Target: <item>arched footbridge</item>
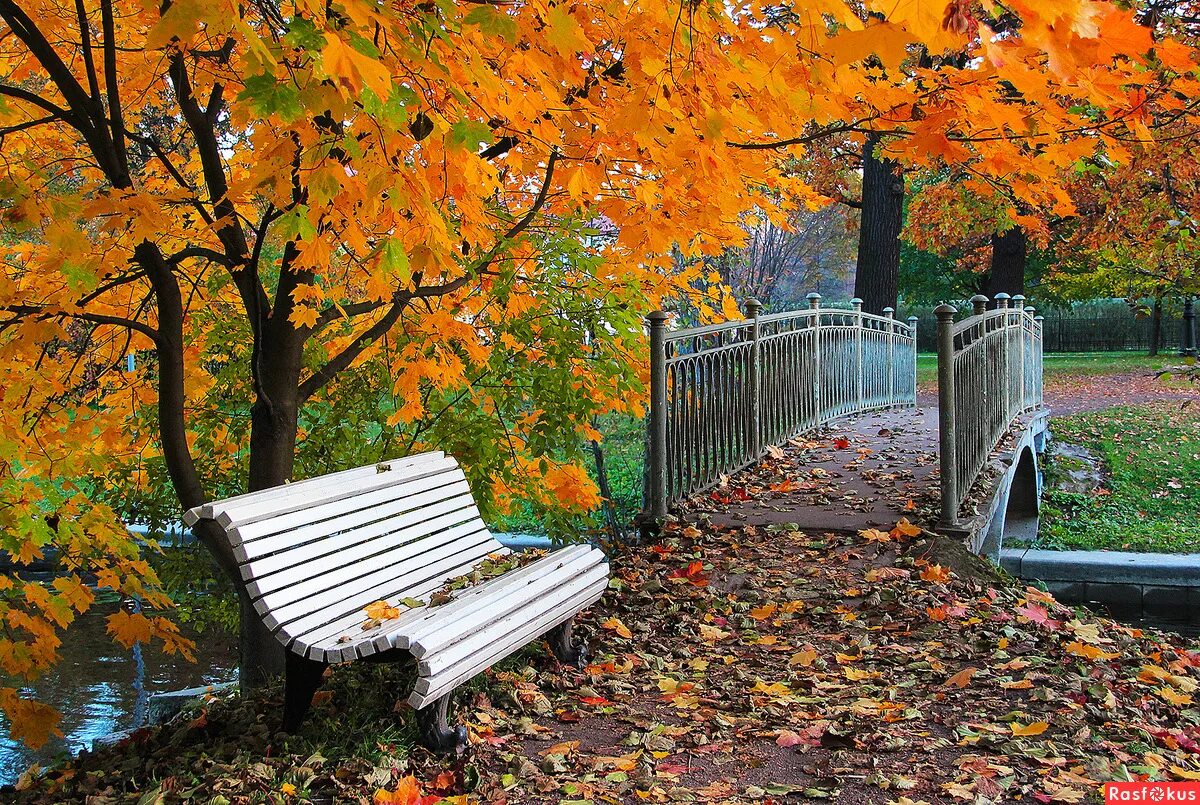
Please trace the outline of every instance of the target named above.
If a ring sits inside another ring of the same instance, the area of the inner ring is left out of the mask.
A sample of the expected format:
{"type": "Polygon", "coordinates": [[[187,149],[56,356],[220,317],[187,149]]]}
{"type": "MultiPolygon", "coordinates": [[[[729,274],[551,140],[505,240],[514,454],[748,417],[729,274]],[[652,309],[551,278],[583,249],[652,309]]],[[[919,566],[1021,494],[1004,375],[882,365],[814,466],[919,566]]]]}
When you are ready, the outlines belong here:
{"type": "Polygon", "coordinates": [[[1005,539],[1036,535],[1041,484],[1039,463],[1048,435],[1047,410],[1042,404],[1042,318],[1019,297],[973,298],[968,312],[944,304],[938,308],[938,393],[917,393],[916,318],[899,321],[887,309],[881,317],[863,312],[857,299],[847,308],[822,307],[819,295],[810,293],[806,311],[766,314],[750,299],[744,320],[687,329],[672,329],[669,314],[651,314],[651,398],[643,523],[650,529],[674,513],[702,514],[715,522],[765,526],[788,524],[807,530],[846,531],[888,526],[903,516],[965,541],[971,549],[996,561],[1005,539]]]}

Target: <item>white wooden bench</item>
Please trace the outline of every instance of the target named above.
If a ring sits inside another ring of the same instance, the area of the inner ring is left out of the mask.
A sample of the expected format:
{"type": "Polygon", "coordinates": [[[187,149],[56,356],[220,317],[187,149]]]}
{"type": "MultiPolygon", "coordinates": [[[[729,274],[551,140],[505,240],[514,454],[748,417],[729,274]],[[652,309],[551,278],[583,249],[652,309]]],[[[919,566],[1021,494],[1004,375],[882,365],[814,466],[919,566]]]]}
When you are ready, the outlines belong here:
{"type": "Polygon", "coordinates": [[[461,469],[452,457],[433,452],[354,469],[206,504],[184,514],[189,527],[204,518],[217,522],[230,542],[257,613],[287,649],[284,713],[284,730],[296,730],[305,715],[327,665],[344,661],[417,659],[417,681],[408,701],[417,711],[422,742],[439,752],[458,748],[466,739],[465,728],[449,729],[446,704],[454,688],[543,634],[562,662],[582,663],[584,650],[571,642],[573,616],[602,596],[608,581],[608,564],[602,551],[587,545],[566,546],[533,563],[454,592],[448,603],[410,608],[398,603],[403,599],[429,600],[448,580],[467,573],[488,556],[510,552],[487,531],[461,469]],[[401,610],[400,616],[366,629],[366,606],[382,599],[401,610]]]}

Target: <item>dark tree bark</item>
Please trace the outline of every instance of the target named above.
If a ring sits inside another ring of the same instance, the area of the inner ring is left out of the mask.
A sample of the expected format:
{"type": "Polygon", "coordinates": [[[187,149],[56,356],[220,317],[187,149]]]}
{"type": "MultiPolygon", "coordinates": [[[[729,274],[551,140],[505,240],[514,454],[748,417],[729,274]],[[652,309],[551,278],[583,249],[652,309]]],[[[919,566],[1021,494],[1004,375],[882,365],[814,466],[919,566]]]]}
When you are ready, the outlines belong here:
{"type": "Polygon", "coordinates": [[[1014,226],[1002,233],[994,233],[991,238],[992,256],[986,294],[992,299],[999,293],[1003,292],[1011,296],[1024,293],[1025,275],[1027,256],[1027,238],[1021,226],[1014,226]]]}
{"type": "Polygon", "coordinates": [[[863,311],[878,314],[886,307],[896,308],[898,293],[898,279],[900,260],[900,236],[903,220],[904,178],[899,164],[893,160],[876,156],[876,151],[882,136],[873,132],[867,137],[863,150],[863,174],[861,220],[855,281],[855,295],[863,300],[863,311]]]}

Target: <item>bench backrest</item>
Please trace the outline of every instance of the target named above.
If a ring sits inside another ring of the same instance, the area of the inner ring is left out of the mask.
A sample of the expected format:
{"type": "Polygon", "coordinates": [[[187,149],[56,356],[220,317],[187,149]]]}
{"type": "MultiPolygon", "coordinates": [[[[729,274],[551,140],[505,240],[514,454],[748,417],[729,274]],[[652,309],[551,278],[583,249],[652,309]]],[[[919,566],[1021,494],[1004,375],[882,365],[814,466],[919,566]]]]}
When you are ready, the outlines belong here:
{"type": "Polygon", "coordinates": [[[210,503],[187,512],[185,522],[192,524],[202,518],[215,520],[224,530],[257,611],[286,643],[331,623],[353,622],[370,602],[425,597],[448,579],[463,573],[489,554],[507,552],[485,527],[462,470],[453,458],[437,452],[367,466],[210,503]]]}

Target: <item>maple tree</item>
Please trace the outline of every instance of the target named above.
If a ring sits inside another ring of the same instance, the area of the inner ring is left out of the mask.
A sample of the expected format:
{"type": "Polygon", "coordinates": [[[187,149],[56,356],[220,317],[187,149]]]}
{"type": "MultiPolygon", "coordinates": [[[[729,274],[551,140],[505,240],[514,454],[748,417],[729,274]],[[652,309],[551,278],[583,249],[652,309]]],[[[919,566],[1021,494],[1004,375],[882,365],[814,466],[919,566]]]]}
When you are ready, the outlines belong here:
{"type": "MultiPolygon", "coordinates": [[[[839,133],[860,139],[885,132],[880,155],[912,167],[961,162],[982,187],[1023,177],[1013,192],[1027,202],[1067,206],[1066,193],[1041,177],[1099,148],[1119,159],[1122,133],[1140,125],[1145,94],[1159,91],[1159,74],[1141,71],[1147,57],[1182,74],[1193,67],[1190,50],[1167,39],[1154,43],[1114,5],[1080,0],[976,10],[962,4],[870,3],[866,22],[856,4],[825,0],[786,9],[694,3],[676,7],[593,0],[567,6],[538,0],[502,5],[451,2],[135,3],[122,0],[0,0],[0,96],[5,270],[0,279],[0,353],[9,383],[0,422],[5,461],[0,479],[5,547],[24,561],[55,551],[68,574],[52,588],[4,580],[5,669],[27,677],[53,661],[59,633],[89,603],[82,578],[161,604],[157,583],[118,519],[124,502],[164,475],[183,509],[230,491],[265,488],[344,456],[326,436],[346,413],[374,430],[373,446],[447,447],[454,429],[424,423],[470,421],[471,476],[498,505],[523,495],[577,510],[597,503],[596,491],[563,437],[591,437],[597,411],[639,411],[641,314],[684,294],[705,319],[738,313],[720,287],[696,291],[700,268],[672,260],[673,247],[691,259],[745,241],[739,215],[756,208],[774,222],[823,197],[792,170],[810,142],[839,133]],[[991,36],[992,19],[1010,11],[1021,19],[1019,34],[991,36]]],[[[243,590],[242,682],[248,689],[280,667],[281,651],[252,614],[243,590]]],[[[117,639],[186,648],[165,618],[113,620],[117,639]]],[[[0,708],[35,742],[53,723],[3,687],[0,708]]],[[[236,563],[224,542],[202,526],[197,533],[234,580],[236,563]]],[[[1194,80],[1176,77],[1169,97],[1193,95],[1194,80]]]]}

